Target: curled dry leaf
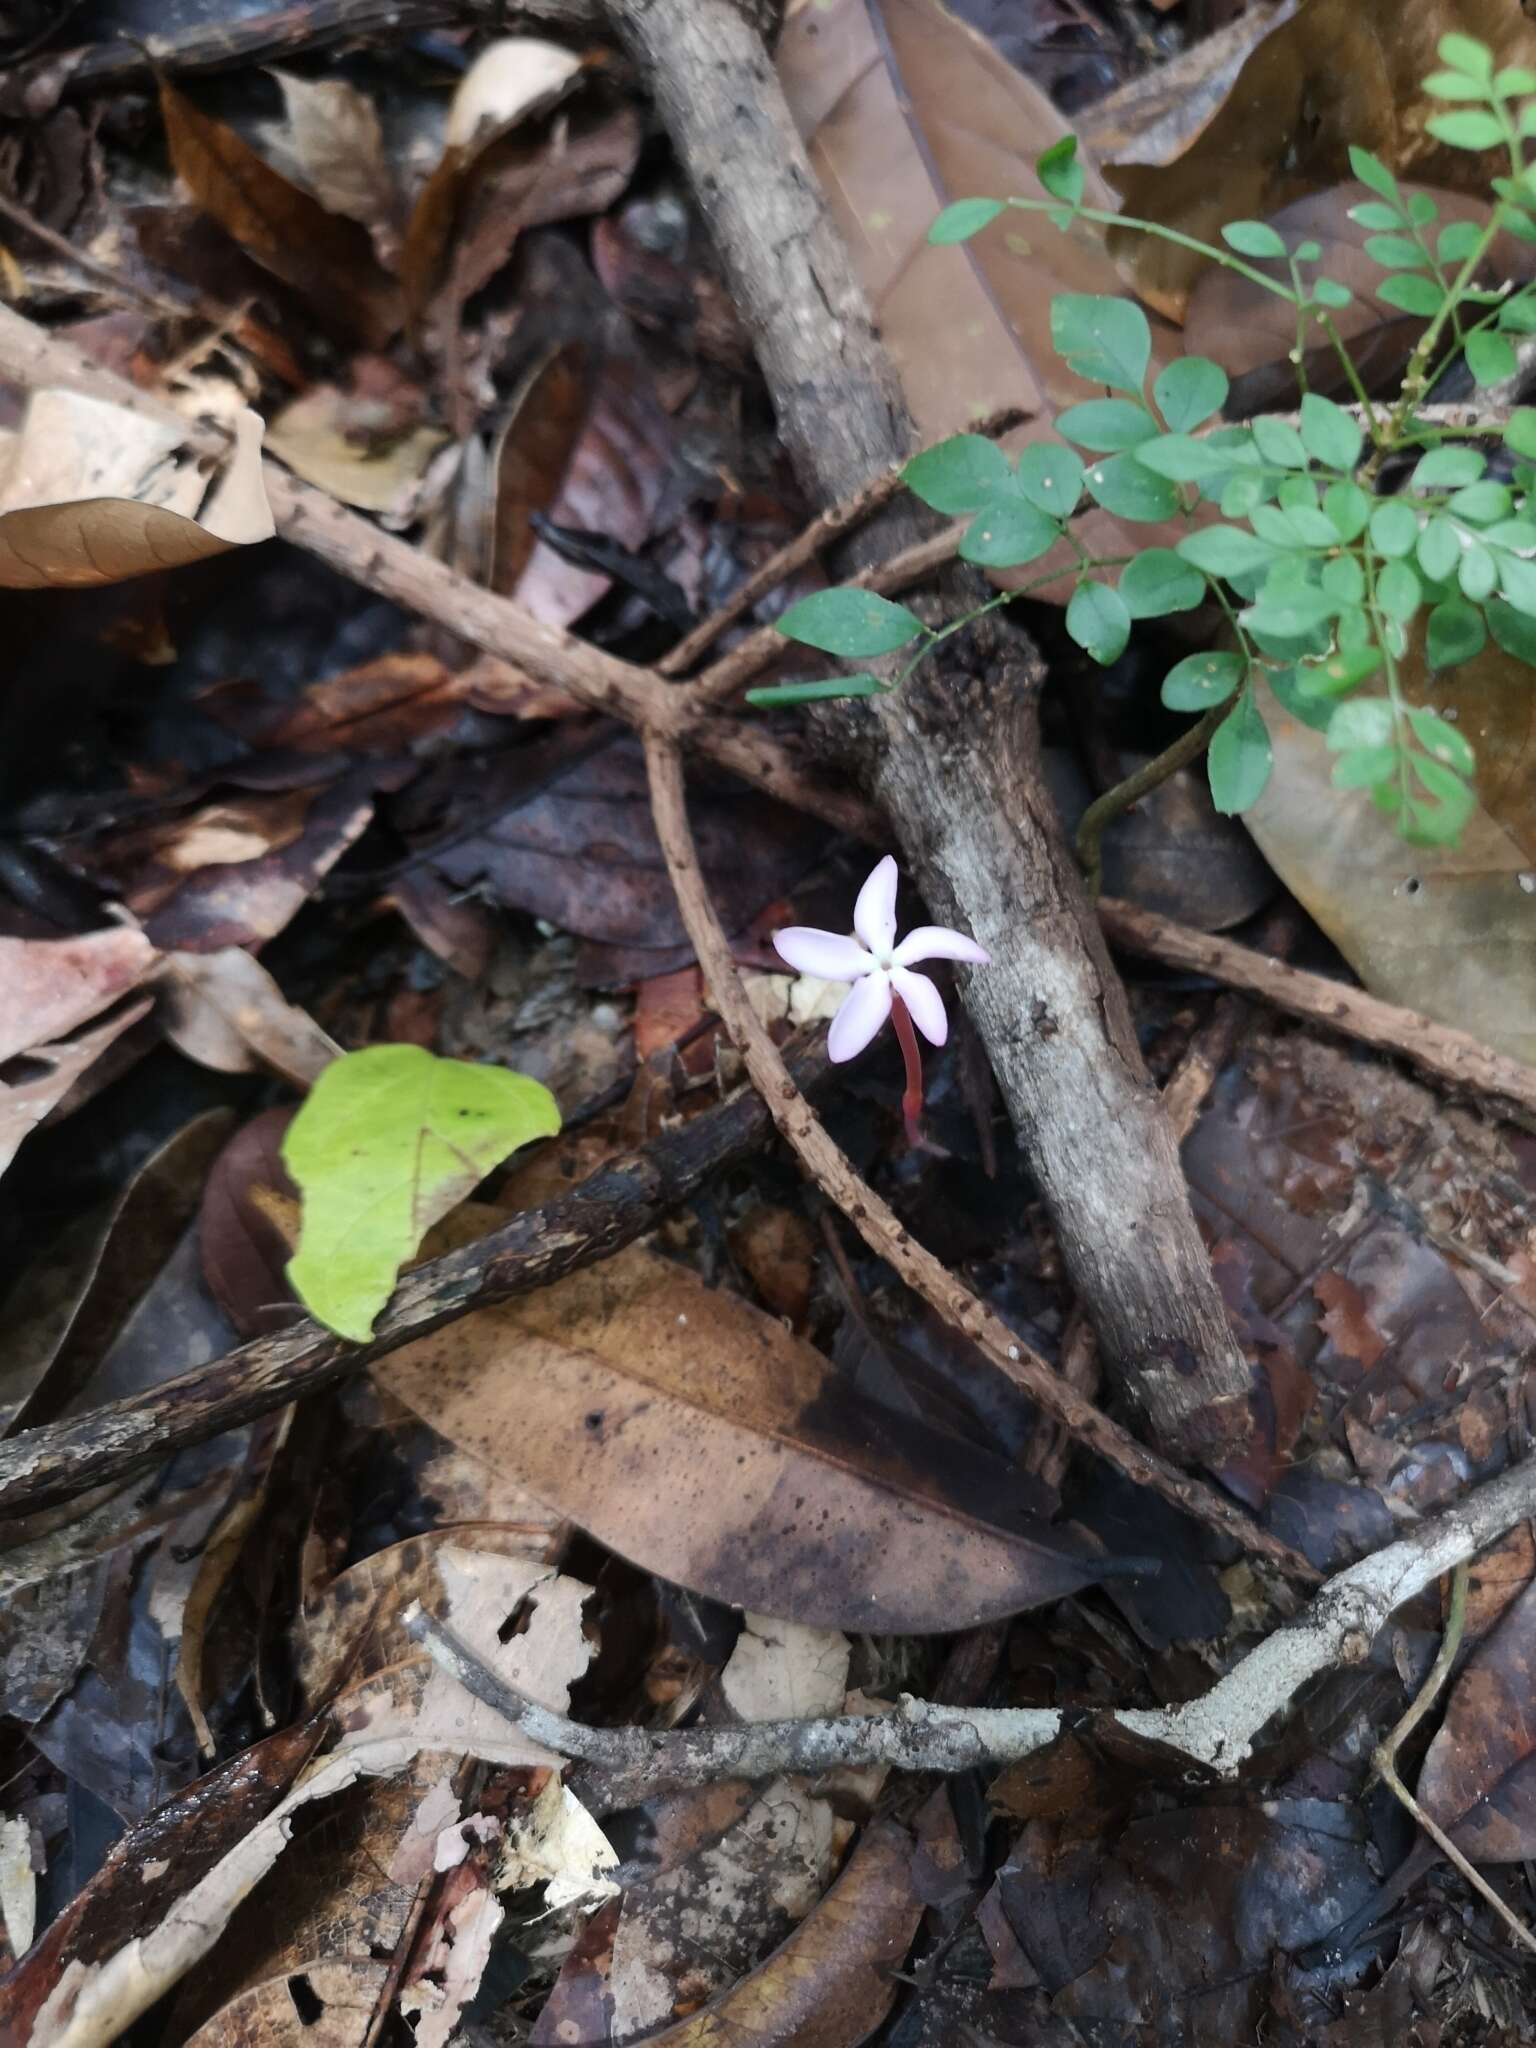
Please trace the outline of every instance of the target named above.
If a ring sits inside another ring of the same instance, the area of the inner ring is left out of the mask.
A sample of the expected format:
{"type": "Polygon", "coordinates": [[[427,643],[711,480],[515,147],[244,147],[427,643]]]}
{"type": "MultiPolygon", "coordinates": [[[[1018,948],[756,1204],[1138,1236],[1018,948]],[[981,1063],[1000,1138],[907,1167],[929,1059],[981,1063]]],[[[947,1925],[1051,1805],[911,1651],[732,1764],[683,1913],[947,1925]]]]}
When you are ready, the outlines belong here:
{"type": "Polygon", "coordinates": [[[301,1088],[307,1087],[342,1050],[305,1011],[287,1002],[272,975],[248,951],[234,946],[206,954],[170,953],[159,972],[166,998],[167,1036],[188,1058],[215,1070],[228,1073],[257,1072],[265,1066],[301,1088]]]}
{"type": "MultiPolygon", "coordinates": [[[[977,1509],[993,1479],[998,1503],[1020,1495],[983,1454],[850,1396],[830,1364],[771,1317],[654,1254],[631,1248],[598,1267],[395,1352],[372,1368],[378,1382],[462,1448],[490,1461],[630,1560],[713,1598],[821,1627],[927,1632],[961,1628],[1059,1596],[1096,1576],[1096,1565],[1018,1515],[985,1522],[977,1509]]],[[[452,1231],[482,1232],[487,1214],[459,1211],[452,1231]]]]}
{"type": "Polygon", "coordinates": [[[214,468],[188,450],[177,427],[77,391],[39,390],[32,394],[19,432],[11,439],[0,475],[0,585],[13,588],[82,587],[109,583],[183,565],[269,538],[275,530],[261,479],[261,421],[247,409],[235,416],[235,445],[228,460],[214,468]]]}
{"type": "Polygon", "coordinates": [[[398,196],[385,148],[382,126],[372,102],[352,84],[341,78],[309,79],[275,67],[271,73],[283,93],[285,120],[267,130],[262,141],[276,163],[305,186],[330,214],[344,216],[374,230],[392,231],[397,219],[398,196]]]}
{"type": "MultiPolygon", "coordinates": [[[[1449,148],[1427,133],[1426,120],[1437,104],[1423,95],[1422,80],[1437,67],[1437,41],[1447,32],[1470,34],[1488,44],[1498,65],[1536,65],[1536,23],[1505,0],[1312,0],[1258,45],[1241,69],[1226,102],[1186,153],[1171,164],[1111,167],[1125,211],[1211,242],[1231,219],[1267,217],[1292,202],[1349,177],[1348,146],[1371,148],[1399,177],[1485,194],[1489,172],[1504,168],[1503,161],[1449,148]]],[[[1142,298],[1180,319],[1187,296],[1207,259],[1131,230],[1115,230],[1110,245],[1123,249],[1142,298]]]]}
{"type": "Polygon", "coordinates": [[[443,429],[423,423],[389,439],[355,435],[348,428],[354,401],[335,384],[318,384],[290,402],[271,421],[267,435],[267,448],[301,478],[347,504],[383,516],[396,525],[408,522],[427,468],[449,437],[443,429]]]}
{"type": "Polygon", "coordinates": [[[206,115],[163,76],[158,87],[171,163],[195,201],[256,262],[299,292],[320,316],[370,347],[381,347],[401,325],[404,312],[399,288],[379,266],[366,228],[332,212],[276,170],[228,125],[206,115]]]}
{"type": "Polygon", "coordinates": [[[583,69],[583,58],[564,47],[537,37],[508,37],[489,44],[463,76],[448,111],[441,158],[415,201],[405,237],[399,268],[412,320],[422,317],[444,271],[459,212],[471,176],[485,150],[519,124],[549,110],[575,88],[583,69]]]}
{"type": "Polygon", "coordinates": [[[71,1038],[28,1050],[23,1071],[16,1079],[0,1080],[0,1173],[10,1164],[23,1140],[56,1109],[114,1043],[150,1013],[150,999],[128,1003],[101,1022],[71,1038]]]}
{"type": "Polygon", "coordinates": [[[879,2026],[895,1998],[898,1971],[924,1911],[913,1884],[911,1839],[894,1822],[883,1820],[871,1825],[839,1878],[819,1904],[762,1966],[693,2017],[651,2038],[658,2048],[774,2048],[791,2041],[799,2048],[853,2048],[879,2026]]]}
{"type": "MultiPolygon", "coordinates": [[[[1042,215],[1005,214],[961,246],[929,247],[927,229],[946,202],[970,195],[1045,197],[1033,170],[1035,156],[1070,131],[1045,94],[976,33],[934,0],[834,0],[790,10],[776,56],[781,81],[898,371],[922,441],[937,440],[1006,405],[1052,410],[1093,394],[1050,347],[1049,312],[1053,292],[1121,293],[1121,273],[1092,229],[1055,230],[1042,215]]],[[[1113,208],[1114,197],[1090,166],[1084,195],[1087,204],[1113,208]]]]}
{"type": "Polygon", "coordinates": [[[146,977],[157,959],[155,948],[139,930],[130,926],[117,926],[63,940],[0,937],[0,1064],[35,1046],[59,1039],[105,1009],[146,977]]]}
{"type": "MultiPolygon", "coordinates": [[[[220,1852],[187,1885],[185,1867],[171,1861],[167,1894],[153,1918],[110,1930],[113,1937],[84,1960],[70,1958],[38,2011],[28,2048],[107,2048],[212,1949],[235,1911],[282,1859],[300,1808],[343,1792],[364,1778],[396,1777],[426,1753],[469,1754],[502,1766],[548,1765],[557,1761],[472,1698],[422,1656],[352,1685],[332,1703],[332,1724],[341,1734],[336,1747],[313,1761],[286,1793],[233,1841],[220,1835],[220,1852]]],[[[585,1669],[591,1654],[580,1616],[590,1589],[522,1561],[479,1558],[465,1551],[442,1559],[451,1626],[508,1683],[565,1713],[571,1683],[585,1669]],[[502,1642],[498,1631],[526,1613],[527,1627],[502,1642]]]]}

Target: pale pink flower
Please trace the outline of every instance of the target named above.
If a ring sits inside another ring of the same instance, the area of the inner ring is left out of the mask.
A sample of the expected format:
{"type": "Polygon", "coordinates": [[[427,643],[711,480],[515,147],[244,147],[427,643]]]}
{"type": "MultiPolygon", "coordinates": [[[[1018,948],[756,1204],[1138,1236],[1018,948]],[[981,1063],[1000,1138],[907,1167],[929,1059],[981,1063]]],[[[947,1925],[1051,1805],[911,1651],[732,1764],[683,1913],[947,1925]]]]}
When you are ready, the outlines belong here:
{"type": "Polygon", "coordinates": [[[808,927],[786,927],[773,935],[774,946],[786,963],[799,972],[854,984],[831,1022],[827,1052],[834,1063],[850,1060],[869,1045],[891,1014],[893,994],[899,996],[920,1031],[935,1047],[946,1043],[948,1027],[944,1001],[931,978],[913,970],[916,963],[940,958],[986,966],[991,957],[976,941],[958,931],[936,926],[917,927],[897,944],[895,909],[899,870],[893,857],[887,855],[878,863],[859,891],[853,919],[856,938],[808,927]]]}

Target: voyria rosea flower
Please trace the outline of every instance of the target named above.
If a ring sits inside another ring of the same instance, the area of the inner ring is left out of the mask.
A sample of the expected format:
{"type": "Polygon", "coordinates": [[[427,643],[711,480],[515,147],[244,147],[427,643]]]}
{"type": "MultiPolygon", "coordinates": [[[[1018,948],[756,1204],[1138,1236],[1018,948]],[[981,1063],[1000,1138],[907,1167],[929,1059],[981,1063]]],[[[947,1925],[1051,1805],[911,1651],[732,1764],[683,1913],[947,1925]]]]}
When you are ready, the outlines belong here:
{"type": "Polygon", "coordinates": [[[917,963],[943,959],[985,966],[991,957],[975,940],[955,930],[936,926],[917,927],[897,943],[895,913],[898,873],[894,857],[886,856],[876,865],[859,892],[853,916],[855,936],[848,937],[815,928],[794,926],[775,932],[772,940],[781,958],[795,970],[829,980],[853,983],[830,1027],[827,1045],[832,1062],[845,1062],[867,1048],[893,1011],[893,998],[898,999],[924,1036],[936,1047],[946,1043],[948,1024],[943,1000],[933,980],[915,970],[917,963]]]}

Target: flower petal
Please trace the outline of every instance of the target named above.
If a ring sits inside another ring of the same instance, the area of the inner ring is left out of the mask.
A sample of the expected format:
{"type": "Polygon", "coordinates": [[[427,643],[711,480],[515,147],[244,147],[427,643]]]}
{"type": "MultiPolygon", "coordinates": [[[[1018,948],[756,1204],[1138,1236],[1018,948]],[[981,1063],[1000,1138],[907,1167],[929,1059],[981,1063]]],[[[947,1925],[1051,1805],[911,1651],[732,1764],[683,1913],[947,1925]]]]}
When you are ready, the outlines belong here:
{"type": "Polygon", "coordinates": [[[835,1063],[847,1061],[865,1049],[877,1034],[889,1015],[891,1004],[890,978],[883,972],[874,972],[857,980],[833,1019],[828,1036],[828,1057],[835,1063]]]}
{"type": "Polygon", "coordinates": [[[990,964],[990,954],[974,940],[953,929],[934,926],[916,927],[903,938],[892,955],[895,965],[907,967],[926,960],[945,959],[980,965],[990,964]]]}
{"type": "Polygon", "coordinates": [[[898,871],[894,857],[887,855],[878,863],[861,888],[854,911],[854,927],[859,938],[876,955],[889,954],[894,944],[896,932],[896,902],[898,871]]]}
{"type": "Polygon", "coordinates": [[[904,967],[891,969],[890,977],[895,993],[901,997],[918,1029],[935,1047],[941,1047],[946,1043],[948,1032],[947,1015],[943,1000],[934,982],[927,976],[904,967]]]}
{"type": "Polygon", "coordinates": [[[797,971],[833,981],[853,981],[869,973],[875,965],[871,955],[853,938],[810,927],[788,927],[773,933],[773,944],[782,959],[797,971]]]}

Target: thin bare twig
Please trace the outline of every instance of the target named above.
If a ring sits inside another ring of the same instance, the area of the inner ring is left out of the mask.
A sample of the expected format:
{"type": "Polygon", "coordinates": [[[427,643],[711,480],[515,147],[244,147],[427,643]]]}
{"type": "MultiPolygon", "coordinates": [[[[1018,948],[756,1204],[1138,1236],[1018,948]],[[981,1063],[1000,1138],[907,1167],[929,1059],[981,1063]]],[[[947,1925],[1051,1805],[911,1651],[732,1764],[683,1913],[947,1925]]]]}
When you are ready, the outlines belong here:
{"type": "Polygon", "coordinates": [[[1112,944],[1172,966],[1198,972],[1330,1030],[1407,1059],[1439,1081],[1484,1098],[1525,1125],[1536,1119],[1536,1069],[1493,1049],[1471,1035],[1328,978],[1295,967],[1222,938],[1193,929],[1119,899],[1103,899],[1099,906],[1101,925],[1112,944]]]}
{"type": "MultiPolygon", "coordinates": [[[[902,1769],[948,1773],[1011,1763],[1050,1744],[1071,1718],[1058,1709],[953,1707],[902,1695],[889,1713],[654,1731],[632,1727],[598,1728],[573,1721],[508,1685],[469,1647],[416,1606],[403,1617],[404,1627],[442,1669],[540,1745],[593,1767],[604,1806],[627,1804],[669,1787],[886,1763],[902,1769]]],[[[1263,1727],[1285,1710],[1303,1685],[1335,1667],[1362,1662],[1392,1612],[1449,1570],[1459,1567],[1536,1509],[1536,1457],[1472,1491],[1463,1501],[1326,1582],[1296,1619],[1275,1631],[1206,1692],[1175,1707],[1107,1710],[1093,1718],[1106,1732],[1135,1736],[1228,1779],[1238,1775],[1263,1727]]]]}
{"type": "Polygon", "coordinates": [[[1138,1484],[1150,1487],[1174,1504],[1296,1577],[1315,1583],[1316,1570],[1298,1553],[1258,1527],[1235,1503],[1156,1456],[1063,1382],[1054,1370],[908,1233],[890,1207],[862,1180],[803,1098],[747,997],[702,875],[687,815],[681,761],[675,742],[652,731],[644,736],[654,822],[685,927],[699,960],[711,997],[779,1131],[816,1183],[905,1282],[1027,1396],[1073,1431],[1078,1440],[1138,1484]]]}
{"type": "MultiPolygon", "coordinates": [[[[670,677],[685,676],[702,654],[763,597],[771,592],[836,540],[875,514],[903,488],[903,467],[894,467],[873,478],[861,491],[819,515],[750,574],[725,601],[657,664],[658,673],[670,677]]],[[[986,438],[996,438],[1018,424],[1027,416],[1016,406],[1009,406],[980,421],[971,431],[986,438]]]]}

